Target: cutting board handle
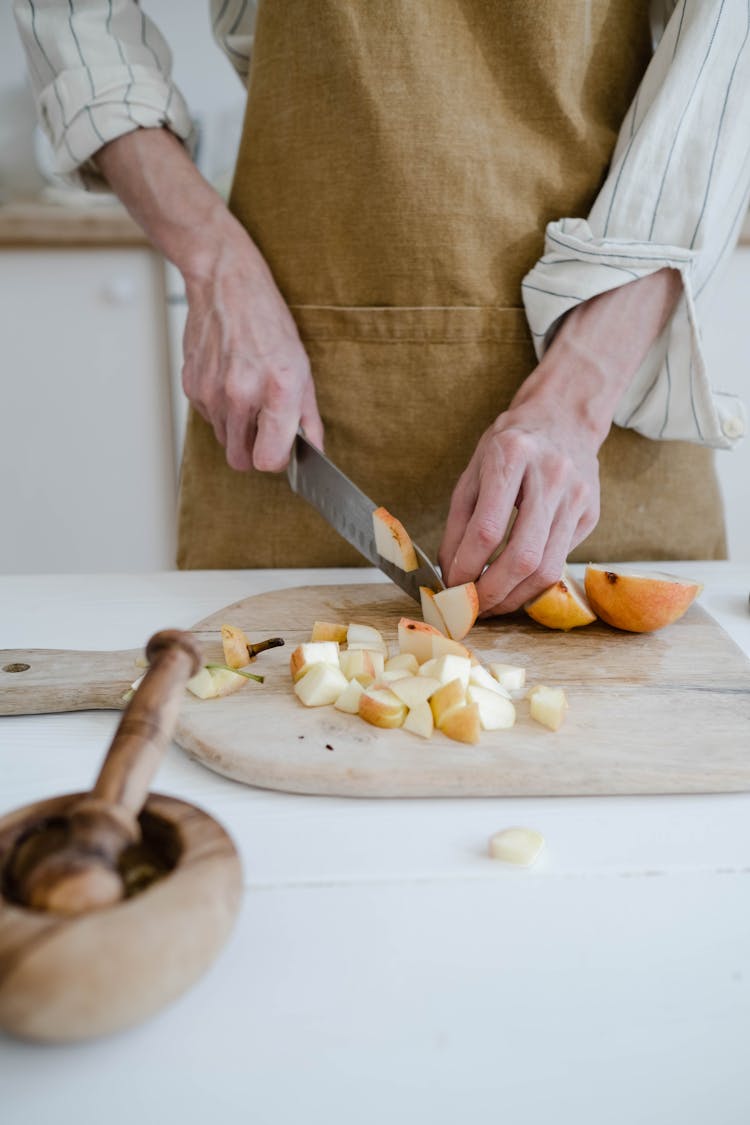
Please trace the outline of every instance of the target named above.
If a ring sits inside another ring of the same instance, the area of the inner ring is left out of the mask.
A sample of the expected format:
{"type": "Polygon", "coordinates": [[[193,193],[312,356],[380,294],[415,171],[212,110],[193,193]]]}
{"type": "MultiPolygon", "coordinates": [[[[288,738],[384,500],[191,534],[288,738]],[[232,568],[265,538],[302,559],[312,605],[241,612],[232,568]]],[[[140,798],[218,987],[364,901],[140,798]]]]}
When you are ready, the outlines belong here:
{"type": "Polygon", "coordinates": [[[144,671],[136,662],[142,657],[142,650],[108,651],[81,651],[34,649],[30,650],[0,650],[0,715],[44,714],[93,709],[123,709],[127,701],[127,694],[132,684],[144,671]]]}

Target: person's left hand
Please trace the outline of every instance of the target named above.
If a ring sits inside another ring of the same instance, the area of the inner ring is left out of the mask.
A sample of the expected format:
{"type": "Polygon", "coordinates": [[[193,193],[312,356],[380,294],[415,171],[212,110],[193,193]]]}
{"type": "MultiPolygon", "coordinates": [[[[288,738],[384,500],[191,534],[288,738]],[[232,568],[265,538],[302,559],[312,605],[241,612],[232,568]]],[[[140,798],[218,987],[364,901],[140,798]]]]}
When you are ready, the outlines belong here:
{"type": "Polygon", "coordinates": [[[438,560],[447,586],[475,580],[482,614],[511,612],[560,578],[568,553],[594,529],[599,517],[598,441],[574,420],[540,407],[539,403],[527,402],[508,409],[484,434],[454,491],[438,560]],[[503,540],[514,506],[519,511],[502,554],[482,573],[486,563],[503,540]]]}

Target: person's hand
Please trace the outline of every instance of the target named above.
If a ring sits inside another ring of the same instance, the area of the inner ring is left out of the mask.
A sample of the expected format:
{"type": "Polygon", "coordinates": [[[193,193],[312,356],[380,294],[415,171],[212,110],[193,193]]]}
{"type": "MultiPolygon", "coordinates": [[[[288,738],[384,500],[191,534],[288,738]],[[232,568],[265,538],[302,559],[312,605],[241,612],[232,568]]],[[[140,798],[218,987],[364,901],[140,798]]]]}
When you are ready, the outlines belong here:
{"type": "Polygon", "coordinates": [[[476,580],[481,613],[511,612],[561,577],[567,554],[596,526],[599,514],[598,444],[574,420],[551,416],[531,403],[509,409],[484,433],[453,494],[439,559],[448,586],[476,580]],[[483,572],[485,565],[503,540],[515,506],[518,514],[501,555],[483,572]]]}
{"type": "Polygon", "coordinates": [[[323,431],[308,360],[290,312],[260,251],[211,185],[206,182],[179,141],[166,128],[138,129],[104,145],[94,157],[99,169],[154,244],[179,269],[185,279],[188,311],[184,340],[183,385],[189,400],[212,426],[219,442],[226,447],[227,462],[235,469],[281,470],[286,465],[297,429],[301,426],[310,440],[322,449],[323,431]]]}
{"type": "Polygon", "coordinates": [[[681,293],[681,280],[676,270],[665,269],[588,300],[569,313],[536,369],[524,382],[508,408],[485,433],[454,491],[438,560],[447,586],[475,580],[482,614],[512,612],[560,578],[568,553],[592,531],[599,519],[598,451],[610,428],[619,398],[667,321],[681,293]],[[514,506],[518,514],[502,551],[486,566],[504,539],[514,506]]]}
{"type": "Polygon", "coordinates": [[[188,310],[184,339],[183,386],[188,399],[213,428],[217,439],[226,449],[227,462],[233,469],[279,471],[285,467],[298,427],[302,427],[310,441],[322,448],[323,432],[308,358],[299,337],[296,325],[262,257],[249,238],[240,230],[199,273],[186,275],[188,310]]]}

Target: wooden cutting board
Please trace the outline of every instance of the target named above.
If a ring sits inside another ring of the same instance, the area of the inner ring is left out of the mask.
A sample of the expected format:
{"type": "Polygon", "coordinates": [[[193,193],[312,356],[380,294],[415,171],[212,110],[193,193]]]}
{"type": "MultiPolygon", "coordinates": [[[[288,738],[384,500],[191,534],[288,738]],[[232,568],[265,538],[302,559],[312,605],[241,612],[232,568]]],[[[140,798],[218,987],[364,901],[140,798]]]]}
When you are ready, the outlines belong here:
{"type": "MultiPolygon", "coordinates": [[[[519,703],[517,725],[510,731],[484,732],[477,747],[454,743],[438,733],[428,742],[401,730],[380,730],[330,707],[303,708],[292,692],[288,663],[292,648],[309,637],[313,621],[364,622],[380,629],[395,652],[398,618],[415,615],[416,606],[390,583],[287,589],[250,597],[217,612],[194,627],[208,659],[221,659],[220,624],[227,622],[241,626],[253,641],[280,634],[287,646],[261,654],[253,669],[266,675],[263,686],[251,681],[233,696],[203,702],[186,693],[175,739],[193,758],[221,774],[260,787],[301,793],[354,796],[466,796],[706,793],[750,790],[750,662],[710,616],[695,604],[680,621],[655,634],[626,634],[599,623],[566,634],[546,630],[523,615],[476,625],[469,642],[481,659],[524,664],[529,684],[563,685],[571,706],[561,730],[553,733],[529,719],[527,703],[519,703]]],[[[135,651],[114,653],[0,652],[0,714],[18,714],[120,706],[123,693],[140,673],[135,651]],[[5,670],[23,663],[30,667],[20,673],[5,670]]]]}

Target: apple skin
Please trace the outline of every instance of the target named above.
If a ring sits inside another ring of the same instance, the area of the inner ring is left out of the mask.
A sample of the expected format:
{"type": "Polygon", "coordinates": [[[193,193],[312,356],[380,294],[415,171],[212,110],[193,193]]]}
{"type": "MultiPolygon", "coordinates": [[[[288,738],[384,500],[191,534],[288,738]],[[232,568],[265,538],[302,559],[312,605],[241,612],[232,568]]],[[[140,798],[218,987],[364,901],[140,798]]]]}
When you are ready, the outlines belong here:
{"type": "Polygon", "coordinates": [[[621,630],[638,633],[655,631],[679,619],[702,590],[702,584],[681,579],[677,576],[655,572],[649,574],[616,567],[608,568],[589,564],[585,573],[585,588],[588,599],[596,615],[610,625],[621,630]]]}
{"type": "Polygon", "coordinates": [[[379,507],[373,513],[373,528],[376,549],[382,557],[404,571],[409,572],[417,569],[419,564],[412,542],[403,525],[383,507],[379,507]]]}
{"type": "Polygon", "coordinates": [[[248,649],[249,641],[243,630],[239,627],[227,624],[221,624],[221,633],[224,661],[227,666],[234,669],[243,668],[251,662],[248,649]]]}
{"type": "Polygon", "coordinates": [[[435,606],[445,622],[446,631],[451,639],[459,641],[468,634],[475,622],[479,611],[479,603],[477,591],[473,581],[458,586],[447,588],[438,592],[434,596],[435,606]]]}
{"type": "Polygon", "coordinates": [[[560,579],[536,597],[525,604],[524,609],[528,616],[545,627],[566,631],[586,625],[596,621],[596,614],[588,603],[584,592],[566,568],[560,579]]]}
{"type": "Polygon", "coordinates": [[[456,708],[446,716],[440,728],[443,734],[455,741],[471,744],[476,744],[480,742],[481,727],[479,715],[479,708],[476,703],[471,702],[462,707],[456,708]]]}
{"type": "Polygon", "coordinates": [[[358,712],[360,717],[374,726],[384,728],[397,728],[402,726],[407,714],[407,706],[391,691],[385,687],[365,689],[360,696],[358,712]]]}

